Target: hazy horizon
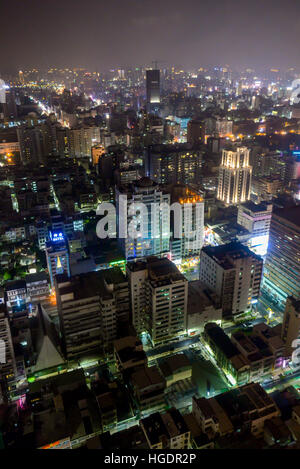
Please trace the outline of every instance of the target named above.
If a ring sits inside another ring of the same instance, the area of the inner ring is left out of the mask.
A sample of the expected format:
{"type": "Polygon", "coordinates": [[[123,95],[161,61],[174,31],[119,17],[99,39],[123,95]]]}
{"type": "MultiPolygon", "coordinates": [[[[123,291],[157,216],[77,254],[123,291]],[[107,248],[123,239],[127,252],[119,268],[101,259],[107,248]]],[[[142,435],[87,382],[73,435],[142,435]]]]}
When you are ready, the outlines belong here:
{"type": "Polygon", "coordinates": [[[101,72],[111,68],[130,66],[138,64],[149,65],[156,59],[162,61],[161,67],[174,64],[186,68],[194,69],[199,66],[228,65],[233,68],[243,68],[266,69],[274,67],[282,69],[297,66],[300,61],[300,51],[298,47],[300,5],[291,0],[269,0],[257,1],[233,0],[209,2],[194,0],[181,1],[177,0],[130,0],[126,2],[118,0],[107,2],[100,0],[77,0],[45,1],[29,0],[21,3],[17,0],[2,0],[0,7],[1,26],[0,33],[0,72],[11,73],[19,69],[56,67],[83,67],[101,72]]]}

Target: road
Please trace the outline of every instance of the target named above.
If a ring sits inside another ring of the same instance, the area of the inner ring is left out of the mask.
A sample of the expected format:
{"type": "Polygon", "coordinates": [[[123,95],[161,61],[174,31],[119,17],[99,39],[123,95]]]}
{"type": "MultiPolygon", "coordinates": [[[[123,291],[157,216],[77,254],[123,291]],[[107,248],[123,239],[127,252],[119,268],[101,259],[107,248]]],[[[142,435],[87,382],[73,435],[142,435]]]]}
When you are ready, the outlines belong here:
{"type": "Polygon", "coordinates": [[[287,387],[287,385],[295,384],[295,381],[300,380],[300,368],[288,374],[287,374],[281,378],[280,378],[273,380],[269,380],[268,382],[264,383],[260,383],[263,388],[267,391],[269,392],[277,390],[282,390],[282,389],[287,387]]]}
{"type": "Polygon", "coordinates": [[[154,360],[161,357],[170,355],[190,347],[191,345],[199,342],[200,335],[197,335],[169,344],[160,347],[156,347],[145,352],[148,358],[148,361],[154,360]]]}
{"type": "Polygon", "coordinates": [[[283,313],[279,310],[277,305],[266,296],[267,295],[262,294],[259,298],[258,303],[257,310],[262,318],[266,321],[266,320],[273,325],[277,324],[282,323],[283,317],[283,313]],[[272,310],[272,314],[270,316],[270,309],[272,310]]]}

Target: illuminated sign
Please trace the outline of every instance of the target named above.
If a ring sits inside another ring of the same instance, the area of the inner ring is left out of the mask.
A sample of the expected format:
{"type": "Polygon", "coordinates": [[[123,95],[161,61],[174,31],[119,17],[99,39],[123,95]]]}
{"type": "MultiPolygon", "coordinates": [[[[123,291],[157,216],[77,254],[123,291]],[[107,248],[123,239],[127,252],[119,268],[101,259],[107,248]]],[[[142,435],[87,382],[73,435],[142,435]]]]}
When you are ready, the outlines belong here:
{"type": "Polygon", "coordinates": [[[62,232],[50,232],[50,239],[54,242],[60,242],[64,241],[64,236],[62,232]]]}

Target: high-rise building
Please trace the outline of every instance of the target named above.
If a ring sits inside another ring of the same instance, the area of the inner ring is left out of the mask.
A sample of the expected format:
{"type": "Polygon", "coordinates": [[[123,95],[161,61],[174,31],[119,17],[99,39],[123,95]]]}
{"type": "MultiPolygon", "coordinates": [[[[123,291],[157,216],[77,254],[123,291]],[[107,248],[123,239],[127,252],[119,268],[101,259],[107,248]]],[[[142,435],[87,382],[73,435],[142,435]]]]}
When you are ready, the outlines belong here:
{"type": "Polygon", "coordinates": [[[244,202],[250,199],[252,168],[249,164],[249,158],[250,150],[245,147],[237,147],[236,151],[228,150],[223,150],[221,164],[219,168],[218,186],[217,193],[217,198],[222,201],[227,205],[237,204],[241,202],[244,202]]]}
{"type": "Polygon", "coordinates": [[[99,145],[96,145],[91,148],[92,160],[93,165],[97,166],[99,159],[104,153],[105,155],[105,149],[103,145],[97,144],[99,145]]]}
{"type": "Polygon", "coordinates": [[[286,352],[287,356],[291,356],[292,352],[296,349],[292,345],[294,340],[300,339],[300,299],[296,299],[292,297],[288,297],[286,301],[284,316],[282,326],[282,330],[281,337],[286,347],[286,352]]]}
{"type": "Polygon", "coordinates": [[[187,142],[192,145],[195,146],[206,143],[205,142],[205,123],[200,120],[190,119],[187,125],[187,142]]]}
{"type": "Polygon", "coordinates": [[[81,356],[95,354],[105,351],[112,350],[113,341],[117,338],[118,331],[129,318],[129,292],[127,279],[119,268],[104,270],[76,275],[69,278],[65,275],[60,275],[56,277],[55,285],[61,332],[63,340],[64,352],[68,359],[81,356]]]}
{"type": "Polygon", "coordinates": [[[137,180],[141,178],[141,166],[138,165],[134,163],[126,162],[121,162],[118,169],[115,170],[114,174],[114,178],[116,182],[117,185],[124,185],[132,183],[137,180]]]}
{"type": "Polygon", "coordinates": [[[118,232],[120,233],[121,222],[122,224],[127,216],[126,230],[128,231],[127,237],[119,237],[118,241],[126,259],[140,258],[152,255],[160,255],[169,253],[170,231],[170,213],[169,209],[170,199],[170,195],[161,189],[158,184],[148,178],[144,177],[130,185],[119,186],[116,190],[116,194],[118,221],[118,232]],[[140,210],[140,218],[138,222],[138,214],[130,214],[130,208],[131,204],[135,204],[138,212],[138,204],[143,204],[147,209],[147,213],[140,210]],[[139,225],[142,230],[141,236],[131,237],[128,227],[133,224],[139,225]],[[128,197],[124,203],[121,196],[128,197]],[[157,204],[155,210],[153,204],[157,204]]]}
{"type": "Polygon", "coordinates": [[[288,296],[291,296],[297,299],[300,297],[300,205],[295,207],[280,209],[273,211],[271,222],[268,249],[264,272],[263,286],[263,290],[272,300],[276,302],[279,309],[283,310],[288,296]]]}
{"type": "Polygon", "coordinates": [[[54,286],[54,280],[56,275],[65,273],[70,277],[70,261],[68,248],[64,233],[55,231],[50,231],[49,236],[50,240],[46,242],[46,256],[48,269],[50,278],[50,282],[52,287],[54,286]]]}
{"type": "Polygon", "coordinates": [[[160,101],[160,69],[155,69],[153,70],[146,70],[146,83],[147,105],[147,112],[157,114],[159,113],[160,101]]]}
{"type": "Polygon", "coordinates": [[[238,210],[237,223],[247,229],[251,234],[250,247],[257,253],[261,255],[266,255],[269,238],[269,234],[272,212],[272,204],[263,203],[259,204],[255,204],[251,201],[247,201],[247,202],[240,204],[238,210]]]}
{"type": "Polygon", "coordinates": [[[153,344],[167,342],[178,338],[186,333],[187,319],[188,282],[173,263],[167,258],[159,259],[154,257],[150,257],[143,261],[131,262],[127,264],[127,270],[130,288],[132,315],[132,322],[138,333],[144,332],[148,333],[153,344]]]}
{"type": "Polygon", "coordinates": [[[1,304],[2,308],[0,310],[0,405],[2,402],[2,396],[6,394],[8,390],[9,385],[8,383],[14,379],[17,375],[17,371],[14,351],[12,339],[11,332],[8,319],[5,315],[5,310],[1,304]]]}
{"type": "Polygon", "coordinates": [[[20,149],[20,154],[23,164],[30,163],[34,164],[38,164],[43,163],[44,159],[44,155],[42,149],[42,141],[41,134],[38,128],[22,126],[17,128],[17,133],[20,149]]]}
{"type": "Polygon", "coordinates": [[[91,151],[93,146],[100,144],[100,128],[96,126],[84,126],[68,129],[63,129],[58,132],[58,151],[61,156],[68,156],[72,158],[76,158],[91,157],[91,151]]]}
{"type": "MultiPolygon", "coordinates": [[[[171,251],[172,260],[177,260],[194,256],[199,256],[204,242],[204,201],[202,196],[199,191],[194,190],[188,186],[179,184],[172,187],[171,192],[171,203],[178,203],[181,205],[182,235],[179,239],[172,238],[171,251]]],[[[178,220],[174,220],[171,212],[171,230],[174,234],[178,220]]]]}
{"type": "Polygon", "coordinates": [[[17,117],[17,109],[16,102],[15,93],[13,90],[9,89],[7,90],[6,91],[5,104],[3,105],[4,109],[4,118],[9,119],[16,119],[17,117]]]}
{"type": "Polygon", "coordinates": [[[186,143],[180,143],[182,144],[166,145],[152,145],[147,151],[145,164],[146,168],[146,174],[155,181],[160,184],[175,184],[180,183],[189,185],[190,184],[199,184],[200,173],[202,164],[202,152],[198,149],[193,149],[193,145],[186,143]]]}
{"type": "Polygon", "coordinates": [[[233,131],[233,121],[232,121],[225,119],[217,119],[216,122],[216,131],[219,135],[220,138],[228,136],[226,135],[231,135],[233,131]]]}
{"type": "Polygon", "coordinates": [[[260,290],[260,286],[263,266],[263,259],[251,251],[245,246],[237,242],[233,242],[228,244],[217,246],[218,247],[208,246],[204,247],[201,252],[200,263],[200,279],[210,290],[218,295],[223,312],[223,316],[227,317],[235,316],[250,311],[257,302],[260,290]]]}
{"type": "Polygon", "coordinates": [[[6,86],[4,80],[0,79],[0,104],[5,104],[6,102],[6,86]]]}

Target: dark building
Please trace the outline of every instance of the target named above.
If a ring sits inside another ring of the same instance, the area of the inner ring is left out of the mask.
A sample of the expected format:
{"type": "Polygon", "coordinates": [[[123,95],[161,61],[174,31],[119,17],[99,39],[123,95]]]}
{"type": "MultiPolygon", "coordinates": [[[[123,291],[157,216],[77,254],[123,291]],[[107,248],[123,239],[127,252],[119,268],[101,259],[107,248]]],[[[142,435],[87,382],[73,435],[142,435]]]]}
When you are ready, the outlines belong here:
{"type": "Polygon", "coordinates": [[[199,183],[202,163],[202,152],[198,149],[194,149],[193,146],[187,143],[180,143],[175,145],[153,145],[148,148],[145,160],[145,171],[148,176],[159,184],[176,184],[180,183],[189,185],[199,183]]]}
{"type": "Polygon", "coordinates": [[[200,120],[191,120],[188,122],[187,129],[187,142],[193,146],[197,146],[201,144],[204,144],[205,140],[205,123],[200,120]]]}
{"type": "Polygon", "coordinates": [[[272,300],[276,302],[279,308],[283,310],[288,296],[292,296],[297,300],[300,296],[300,265],[299,261],[300,243],[300,206],[275,210],[272,215],[270,230],[269,242],[264,274],[263,290],[272,300]]]}
{"type": "Polygon", "coordinates": [[[146,70],[146,83],[147,103],[147,112],[150,113],[158,114],[160,105],[160,70],[156,69],[152,70],[146,70]]]}

